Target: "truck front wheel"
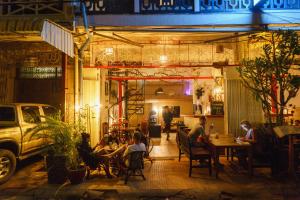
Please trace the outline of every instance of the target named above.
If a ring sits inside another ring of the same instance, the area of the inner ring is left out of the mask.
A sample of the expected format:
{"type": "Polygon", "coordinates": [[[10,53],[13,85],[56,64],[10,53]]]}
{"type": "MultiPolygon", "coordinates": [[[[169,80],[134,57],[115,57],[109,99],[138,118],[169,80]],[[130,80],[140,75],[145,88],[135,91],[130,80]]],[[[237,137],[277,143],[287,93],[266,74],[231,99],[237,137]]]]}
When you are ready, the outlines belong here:
{"type": "Polygon", "coordinates": [[[15,172],[16,166],[16,158],[13,152],[10,151],[5,149],[0,149],[0,184],[1,184],[9,180],[9,179],[13,174],[15,172]]]}

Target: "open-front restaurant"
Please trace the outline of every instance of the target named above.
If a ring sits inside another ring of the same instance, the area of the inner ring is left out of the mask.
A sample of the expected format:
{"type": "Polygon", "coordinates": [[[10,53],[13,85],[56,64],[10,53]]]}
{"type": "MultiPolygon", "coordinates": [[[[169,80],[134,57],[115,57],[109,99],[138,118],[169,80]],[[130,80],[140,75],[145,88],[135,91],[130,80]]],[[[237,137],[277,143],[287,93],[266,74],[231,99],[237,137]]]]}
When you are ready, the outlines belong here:
{"type": "Polygon", "coordinates": [[[299,1],[225,1],[127,0],[122,3],[115,1],[61,1],[49,3],[42,1],[12,1],[0,3],[0,187],[0,197],[7,198],[29,196],[62,199],[67,199],[74,195],[84,199],[188,199],[222,199],[299,199],[298,184],[300,164],[300,38],[299,1]],[[77,193],[70,193],[79,184],[77,193]],[[203,191],[204,186],[208,192],[203,191]]]}

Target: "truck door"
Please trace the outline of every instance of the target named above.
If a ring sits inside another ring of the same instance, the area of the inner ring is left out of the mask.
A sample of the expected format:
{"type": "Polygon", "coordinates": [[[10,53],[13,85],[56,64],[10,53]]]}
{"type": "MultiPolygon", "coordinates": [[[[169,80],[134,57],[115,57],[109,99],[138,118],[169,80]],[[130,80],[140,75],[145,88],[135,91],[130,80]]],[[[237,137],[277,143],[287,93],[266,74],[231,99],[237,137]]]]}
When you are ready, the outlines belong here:
{"type": "Polygon", "coordinates": [[[36,137],[32,137],[32,131],[29,130],[36,126],[36,124],[40,123],[41,121],[40,115],[40,111],[38,106],[21,106],[21,112],[22,122],[21,127],[23,135],[22,153],[28,153],[42,147],[44,142],[44,139],[36,137]]]}

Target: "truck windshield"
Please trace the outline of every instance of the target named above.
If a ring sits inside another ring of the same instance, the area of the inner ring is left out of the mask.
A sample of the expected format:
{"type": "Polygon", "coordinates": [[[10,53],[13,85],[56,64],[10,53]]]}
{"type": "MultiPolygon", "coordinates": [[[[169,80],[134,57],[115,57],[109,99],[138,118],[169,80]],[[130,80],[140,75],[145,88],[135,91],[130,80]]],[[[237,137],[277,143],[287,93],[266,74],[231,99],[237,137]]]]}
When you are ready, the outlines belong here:
{"type": "Polygon", "coordinates": [[[11,121],[11,122],[15,121],[15,113],[14,108],[10,107],[0,107],[0,121],[11,121]]]}

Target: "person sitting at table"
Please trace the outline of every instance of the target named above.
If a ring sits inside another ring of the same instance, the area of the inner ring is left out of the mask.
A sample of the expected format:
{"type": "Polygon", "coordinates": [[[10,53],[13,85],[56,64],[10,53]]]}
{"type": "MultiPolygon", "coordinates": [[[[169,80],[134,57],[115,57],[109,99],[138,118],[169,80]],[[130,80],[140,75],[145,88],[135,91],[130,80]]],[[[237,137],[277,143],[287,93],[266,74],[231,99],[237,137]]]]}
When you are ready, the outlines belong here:
{"type": "MultiPolygon", "coordinates": [[[[245,120],[244,120],[240,122],[240,126],[246,133],[246,135],[242,137],[239,137],[238,136],[237,141],[248,142],[252,144],[256,142],[255,141],[254,131],[252,127],[252,126],[249,121],[245,120]]],[[[239,164],[245,168],[246,170],[247,166],[247,151],[244,149],[237,149],[236,152],[239,162],[239,164]]]]}
{"type": "Polygon", "coordinates": [[[193,128],[192,128],[188,134],[189,139],[193,146],[205,146],[205,142],[207,141],[208,136],[209,135],[205,133],[206,117],[204,116],[200,116],[199,119],[199,123],[196,123],[193,128]]]}
{"type": "MultiPolygon", "coordinates": [[[[209,135],[210,134],[205,132],[206,118],[205,116],[200,116],[199,119],[199,123],[196,123],[193,128],[192,128],[188,134],[189,139],[193,146],[198,147],[206,147],[208,141],[209,135]]],[[[205,161],[204,159],[203,159],[199,159],[200,165],[206,162],[205,161]]]]}
{"type": "Polygon", "coordinates": [[[105,164],[104,165],[104,169],[106,174],[109,178],[113,176],[110,174],[108,160],[103,159],[103,155],[105,155],[109,153],[110,152],[107,152],[105,148],[97,149],[100,145],[99,143],[97,144],[92,148],[90,144],[90,134],[86,133],[81,133],[81,142],[78,146],[77,148],[79,153],[86,165],[94,169],[98,167],[99,163],[105,164]]]}
{"type": "Polygon", "coordinates": [[[242,137],[238,137],[238,140],[246,142],[254,143],[255,142],[254,133],[252,126],[249,121],[245,120],[241,121],[240,125],[243,130],[246,131],[246,135],[242,137]]]}
{"type": "Polygon", "coordinates": [[[137,132],[134,132],[133,138],[134,144],[129,145],[126,149],[123,155],[123,156],[125,163],[126,166],[129,166],[129,157],[130,153],[137,151],[142,151],[146,152],[146,148],[144,143],[141,143],[141,133],[136,131],[137,132]]]}

